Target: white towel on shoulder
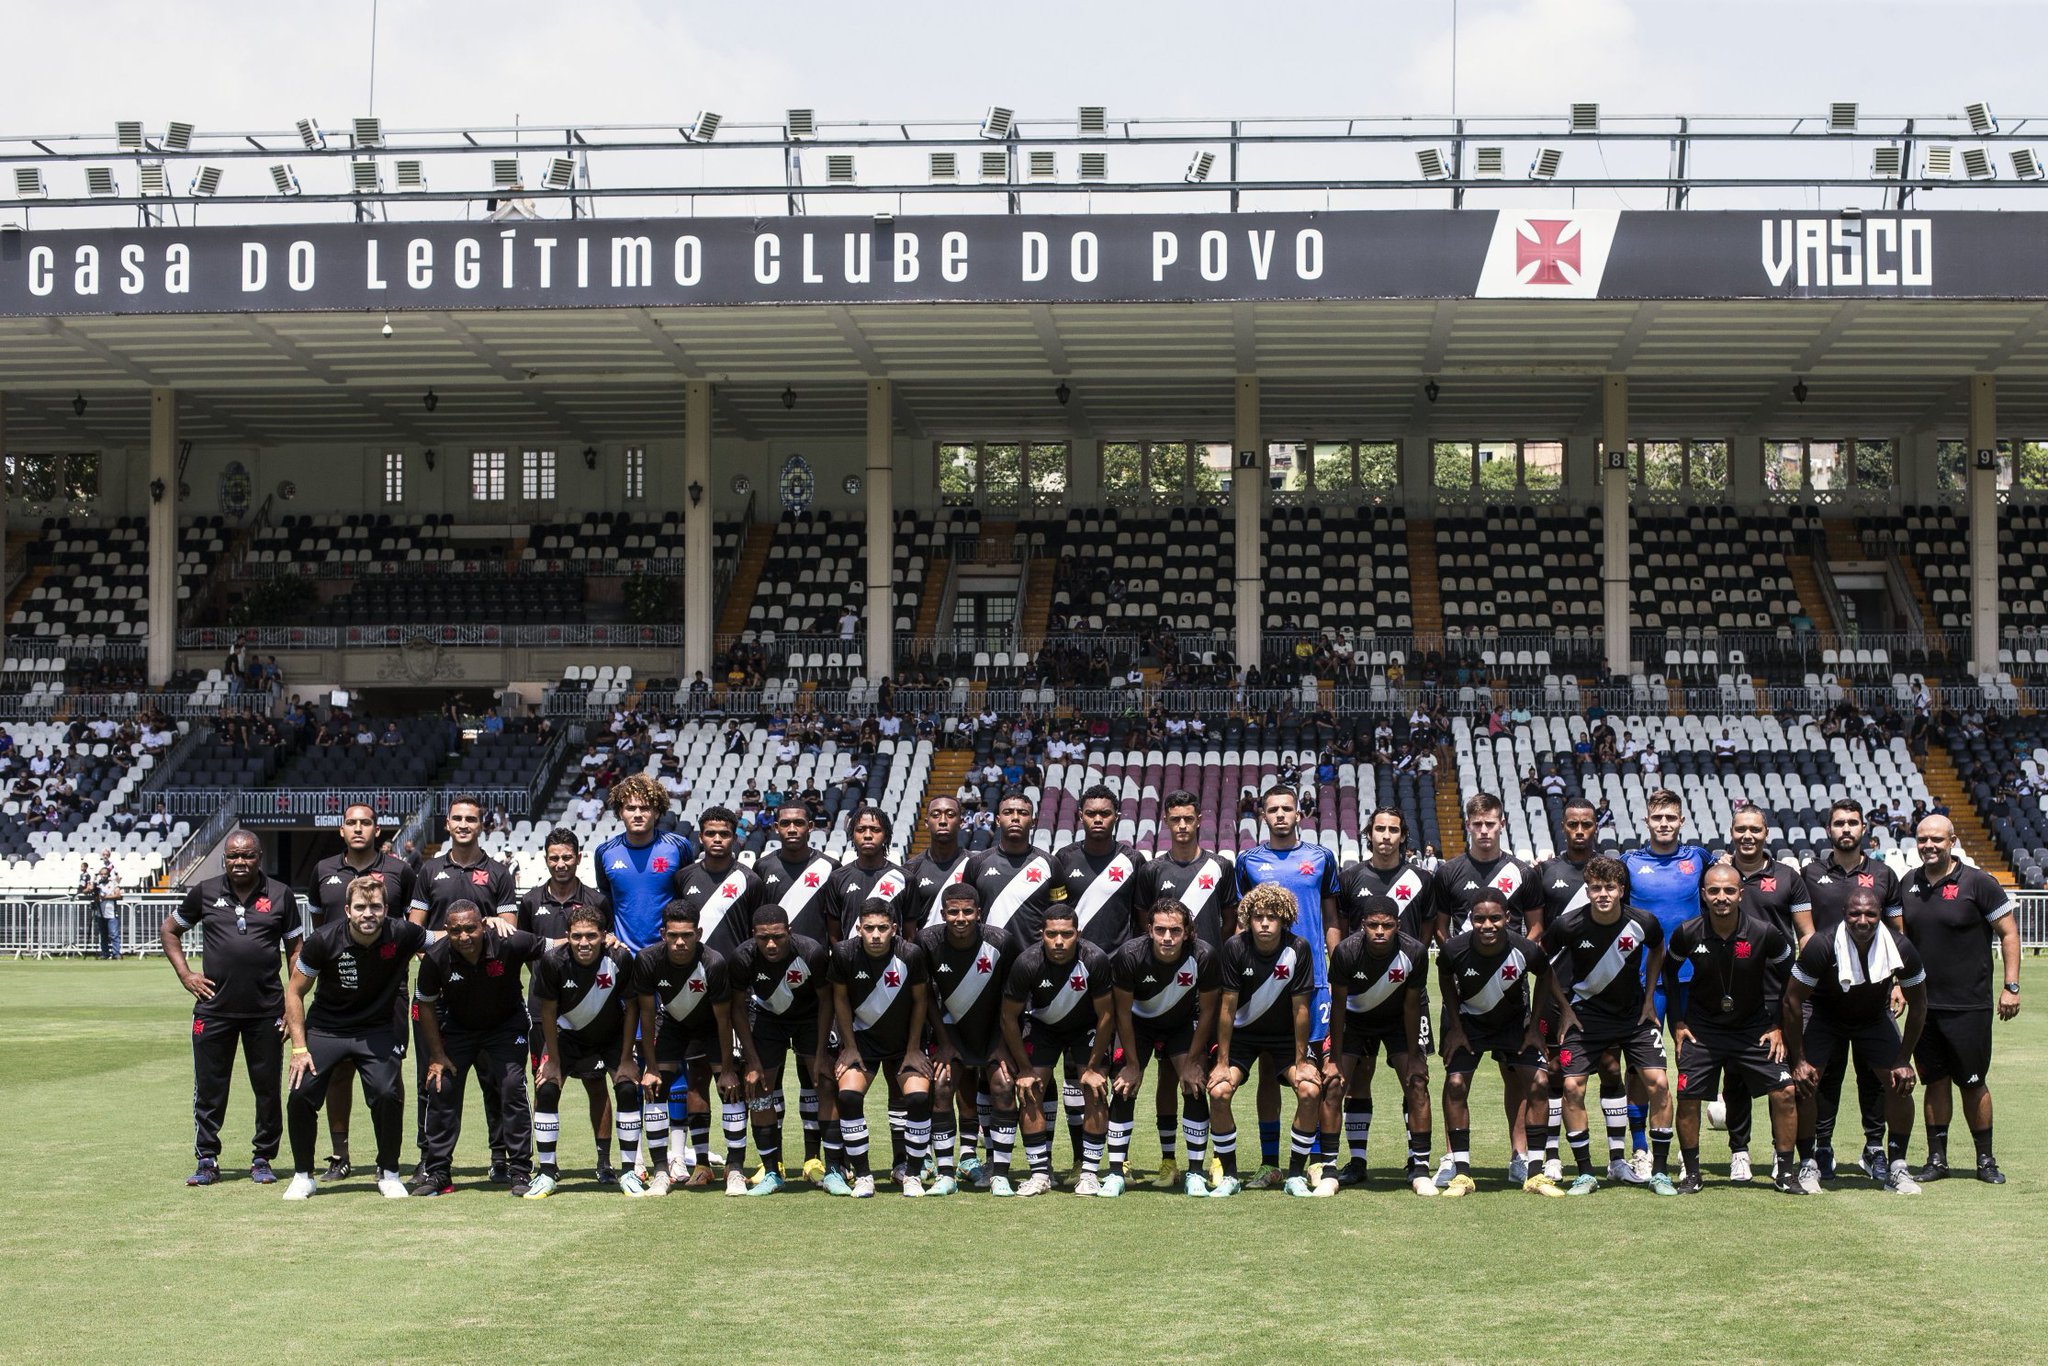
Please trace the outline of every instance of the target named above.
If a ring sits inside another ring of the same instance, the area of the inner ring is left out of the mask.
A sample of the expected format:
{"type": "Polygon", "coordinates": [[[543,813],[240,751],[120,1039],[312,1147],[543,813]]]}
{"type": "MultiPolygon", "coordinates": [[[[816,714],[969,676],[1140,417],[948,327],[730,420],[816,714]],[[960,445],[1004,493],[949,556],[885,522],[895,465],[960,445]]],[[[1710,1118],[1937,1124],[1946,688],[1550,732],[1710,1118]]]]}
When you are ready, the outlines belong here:
{"type": "Polygon", "coordinates": [[[1837,963],[1839,984],[1844,990],[1871,982],[1888,980],[1902,969],[1902,960],[1891,933],[1881,923],[1870,947],[1867,969],[1864,957],[1852,937],[1846,921],[1837,927],[1834,936],[1834,952],[1837,963]]]}

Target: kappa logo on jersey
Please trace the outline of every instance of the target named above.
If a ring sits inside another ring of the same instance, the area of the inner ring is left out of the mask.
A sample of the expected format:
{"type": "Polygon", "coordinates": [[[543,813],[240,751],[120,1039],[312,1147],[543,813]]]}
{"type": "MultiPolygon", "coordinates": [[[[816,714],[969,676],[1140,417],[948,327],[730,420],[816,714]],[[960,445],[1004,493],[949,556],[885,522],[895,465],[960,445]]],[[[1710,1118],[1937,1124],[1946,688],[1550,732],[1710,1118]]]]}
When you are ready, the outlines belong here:
{"type": "Polygon", "coordinates": [[[1590,949],[1594,947],[1591,941],[1587,939],[1582,939],[1576,943],[1576,947],[1582,949],[1590,949]]]}
{"type": "MultiPolygon", "coordinates": [[[[1050,989],[1054,984],[1048,979],[1041,981],[1038,985],[1039,989],[1050,989]]],[[[1246,974],[1249,975],[1249,969],[1246,974]]]]}
{"type": "Polygon", "coordinates": [[[856,980],[870,980],[870,974],[864,969],[856,973],[856,980]]]}
{"type": "Polygon", "coordinates": [[[344,881],[339,874],[332,874],[324,881],[328,885],[339,885],[344,881]]]}
{"type": "Polygon", "coordinates": [[[1158,979],[1153,974],[1148,974],[1141,979],[1141,985],[1152,985],[1156,984],[1158,979]]]}
{"type": "Polygon", "coordinates": [[[1553,889],[1562,890],[1566,888],[1568,884],[1566,880],[1560,877],[1554,880],[1552,884],[1553,889]]]}
{"type": "Polygon", "coordinates": [[[1479,884],[1474,880],[1468,879],[1463,885],[1462,890],[1478,890],[1479,884]]]}
{"type": "Polygon", "coordinates": [[[622,857],[610,862],[607,866],[610,871],[628,871],[630,866],[627,860],[622,857]]]}

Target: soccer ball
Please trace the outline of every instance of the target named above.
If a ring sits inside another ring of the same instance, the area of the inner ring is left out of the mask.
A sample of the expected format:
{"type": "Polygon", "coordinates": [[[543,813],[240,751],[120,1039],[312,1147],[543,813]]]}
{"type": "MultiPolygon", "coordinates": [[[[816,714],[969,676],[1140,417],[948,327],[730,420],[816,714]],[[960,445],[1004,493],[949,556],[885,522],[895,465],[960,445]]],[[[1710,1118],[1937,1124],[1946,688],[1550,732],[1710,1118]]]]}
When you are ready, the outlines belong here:
{"type": "Polygon", "coordinates": [[[1712,1130],[1725,1130],[1727,1121],[1727,1110],[1725,1102],[1721,1099],[1717,1098],[1708,1103],[1705,1108],[1706,1120],[1712,1130]]]}

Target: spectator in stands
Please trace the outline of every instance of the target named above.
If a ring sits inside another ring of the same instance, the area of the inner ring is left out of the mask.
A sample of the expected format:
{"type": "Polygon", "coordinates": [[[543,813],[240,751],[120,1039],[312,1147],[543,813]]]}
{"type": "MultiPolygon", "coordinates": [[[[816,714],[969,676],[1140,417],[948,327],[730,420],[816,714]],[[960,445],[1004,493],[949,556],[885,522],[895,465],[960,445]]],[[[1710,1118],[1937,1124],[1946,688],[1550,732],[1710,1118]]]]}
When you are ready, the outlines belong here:
{"type": "Polygon", "coordinates": [[[838,784],[843,792],[850,796],[856,793],[865,791],[869,776],[869,769],[867,764],[856,756],[850,761],[838,780],[838,784]]]}
{"type": "Polygon", "coordinates": [[[799,745],[793,736],[785,734],[777,744],[774,755],[774,766],[778,773],[785,768],[793,769],[796,760],[799,756],[799,745]]]}
{"type": "Polygon", "coordinates": [[[1421,854],[1414,859],[1415,864],[1423,871],[1427,873],[1435,873],[1440,866],[1442,861],[1437,845],[1425,842],[1421,854]]]}
{"type": "Polygon", "coordinates": [[[1733,766],[1738,756],[1738,745],[1727,728],[1723,727],[1711,750],[1717,763],[1725,772],[1733,766]]]}
{"type": "Polygon", "coordinates": [[[1612,834],[1616,828],[1616,819],[1607,799],[1603,797],[1598,803],[1596,809],[1596,830],[1612,834]]]}
{"type": "Polygon", "coordinates": [[[1239,820],[1250,818],[1257,818],[1259,814],[1259,805],[1253,788],[1247,787],[1242,790],[1238,804],[1237,813],[1239,820]]]}
{"type": "Polygon", "coordinates": [[[1282,786],[1295,787],[1300,783],[1300,766],[1292,754],[1286,754],[1279,762],[1276,781],[1282,786]]]}
{"type": "Polygon", "coordinates": [[[483,729],[486,734],[493,735],[502,734],[506,726],[498,708],[492,707],[487,709],[483,723],[483,729]]]}
{"type": "Polygon", "coordinates": [[[118,919],[111,924],[102,917],[102,889],[88,858],[81,858],[75,896],[85,906],[86,934],[97,938],[99,947],[96,956],[102,960],[116,959],[119,955],[118,934],[118,919]]]}
{"type": "Polygon", "coordinates": [[[1004,788],[1003,770],[992,757],[978,770],[977,779],[981,787],[984,803],[993,811],[1004,788]]]}
{"type": "Polygon", "coordinates": [[[964,810],[971,811],[978,809],[984,804],[981,787],[974,781],[973,775],[964,778],[954,795],[956,800],[964,810]]]}
{"type": "Polygon", "coordinates": [[[827,811],[822,792],[815,785],[804,789],[800,799],[809,811],[814,826],[823,824],[827,818],[827,811]]]}
{"type": "Polygon", "coordinates": [[[604,815],[605,803],[603,797],[593,788],[576,799],[571,808],[571,816],[575,821],[588,825],[595,825],[604,815]]]}
{"type": "Polygon", "coordinates": [[[1568,788],[1566,780],[1556,768],[1552,767],[1547,770],[1542,782],[1542,793],[1546,798],[1561,801],[1567,796],[1568,788]]]}
{"type": "Polygon", "coordinates": [[[388,721],[384,730],[377,742],[380,748],[395,749],[401,747],[404,741],[397,722],[394,718],[388,721]]]}
{"type": "Polygon", "coordinates": [[[1543,791],[1543,784],[1534,768],[1530,768],[1526,772],[1520,786],[1521,796],[1525,799],[1540,797],[1543,791]]]}
{"type": "Polygon", "coordinates": [[[165,804],[160,800],[152,812],[141,824],[141,829],[146,833],[168,835],[173,825],[165,804]]]}
{"type": "Polygon", "coordinates": [[[1638,757],[1638,765],[1643,775],[1647,778],[1656,776],[1661,770],[1661,755],[1654,745],[1645,744],[1638,757]]]}

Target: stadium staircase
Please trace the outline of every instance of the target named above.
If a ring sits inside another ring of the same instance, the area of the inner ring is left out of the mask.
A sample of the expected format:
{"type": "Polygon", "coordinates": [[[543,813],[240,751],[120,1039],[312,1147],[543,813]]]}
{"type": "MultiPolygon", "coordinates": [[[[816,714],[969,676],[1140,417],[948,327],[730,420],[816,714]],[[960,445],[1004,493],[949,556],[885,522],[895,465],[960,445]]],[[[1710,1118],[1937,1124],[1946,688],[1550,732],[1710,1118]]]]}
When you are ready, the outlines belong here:
{"type": "Polygon", "coordinates": [[[1406,525],[1412,631],[1418,639],[1442,639],[1443,617],[1440,584],[1436,554],[1436,530],[1433,520],[1409,520],[1406,525]]]}
{"type": "Polygon", "coordinates": [[[951,560],[944,556],[934,556],[926,567],[926,581],[913,631],[913,639],[919,641],[932,641],[939,633],[939,614],[945,601],[951,575],[951,560]]]}
{"type": "Polygon", "coordinates": [[[1786,559],[1787,569],[1793,581],[1796,596],[1805,614],[1813,621],[1818,643],[1823,648],[1835,648],[1838,644],[1837,630],[1812,557],[1805,555],[1788,555],[1786,559]]]}
{"type": "Polygon", "coordinates": [[[1823,527],[1826,558],[1830,565],[1865,560],[1872,558],[1864,549],[1854,521],[1840,518],[1823,520],[1823,527]]]}
{"type": "MultiPolygon", "coordinates": [[[[1441,857],[1447,859],[1466,852],[1463,825],[1462,799],[1455,763],[1440,761],[1435,772],[1435,800],[1439,831],[1442,842],[1439,852],[1441,857]]],[[[1413,592],[1413,570],[1411,566],[1411,596],[1413,592]]]]}
{"type": "Polygon", "coordinates": [[[775,538],[776,528],[774,523],[756,523],[749,526],[740,550],[738,564],[717,624],[717,635],[721,638],[735,638],[744,631],[775,538]]]}
{"type": "Polygon", "coordinates": [[[920,797],[918,805],[919,817],[905,858],[913,858],[925,851],[930,841],[930,834],[924,814],[929,801],[937,795],[949,795],[957,791],[972,766],[973,750],[961,748],[941,750],[934,753],[925,791],[920,797]]]}
{"type": "Polygon", "coordinates": [[[978,563],[998,565],[1015,561],[1015,540],[1017,529],[1015,522],[985,522],[980,525],[978,563]]]}
{"type": "Polygon", "coordinates": [[[1994,876],[2001,886],[2011,889],[2019,886],[2019,881],[1993,839],[1946,750],[1930,745],[1925,755],[1920,758],[1920,767],[1930,794],[1936,803],[1947,808],[1958,842],[1974,863],[1994,876]]]}
{"type": "Polygon", "coordinates": [[[14,590],[7,597],[5,605],[5,620],[14,621],[25,603],[49,576],[53,569],[47,565],[33,565],[28,568],[14,590]]]}
{"type": "Polygon", "coordinates": [[[1020,619],[1016,638],[1024,648],[1034,653],[1045,638],[1051,613],[1054,590],[1054,561],[1042,556],[1026,561],[1023,568],[1020,595],[1020,619]]]}

